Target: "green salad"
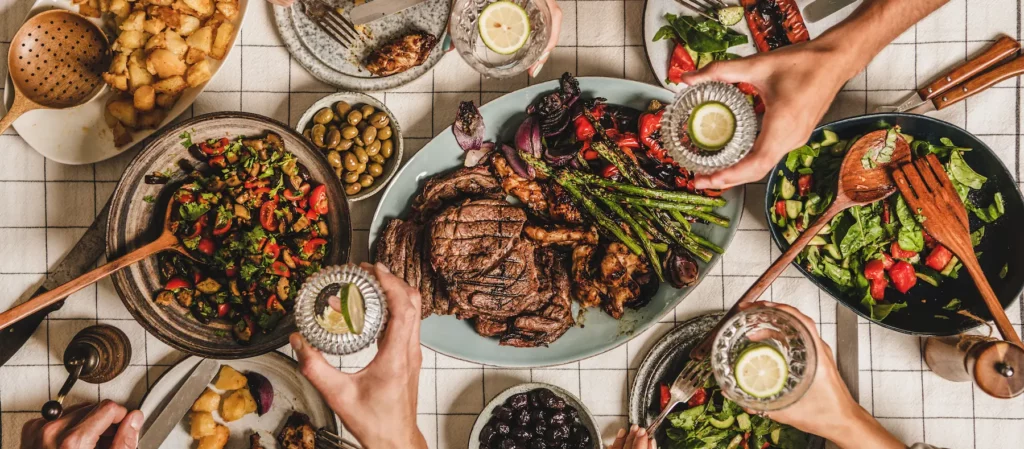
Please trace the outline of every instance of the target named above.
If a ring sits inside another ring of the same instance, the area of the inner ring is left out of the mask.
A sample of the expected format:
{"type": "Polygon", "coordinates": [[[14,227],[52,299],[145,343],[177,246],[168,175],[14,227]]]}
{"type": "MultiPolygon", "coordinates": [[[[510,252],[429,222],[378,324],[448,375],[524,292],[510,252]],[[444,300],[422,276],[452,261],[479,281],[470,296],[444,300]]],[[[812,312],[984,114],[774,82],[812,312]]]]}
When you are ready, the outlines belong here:
{"type": "MultiPolygon", "coordinates": [[[[859,299],[873,320],[882,321],[891,313],[907,307],[906,302],[885,297],[889,287],[904,295],[920,281],[937,287],[947,278],[957,279],[962,264],[950,251],[932,239],[921,225],[928,218],[909,207],[901,195],[897,193],[885,200],[864,206],[855,206],[839,214],[826,225],[795,260],[815,276],[829,279],[844,293],[859,299]]],[[[823,139],[790,152],[785,161],[788,174],[781,169],[774,189],[775,201],[770,211],[771,220],[790,244],[832,203],[839,169],[846,151],[858,139],[842,140],[831,130],[825,130],[823,139]]],[[[1000,218],[1004,212],[1003,197],[998,191],[989,199],[970,192],[982,189],[988,178],[972,170],[962,156],[971,149],[955,145],[949,138],[942,138],[935,144],[902,133],[898,127],[889,127],[885,147],[862,162],[868,166],[874,163],[884,163],[897,139],[904,139],[910,144],[913,158],[935,154],[942,163],[966,209],[982,223],[970,234],[975,248],[985,236],[985,225],[1000,218]]],[[[954,299],[944,309],[956,312],[959,301],[954,299]]]]}

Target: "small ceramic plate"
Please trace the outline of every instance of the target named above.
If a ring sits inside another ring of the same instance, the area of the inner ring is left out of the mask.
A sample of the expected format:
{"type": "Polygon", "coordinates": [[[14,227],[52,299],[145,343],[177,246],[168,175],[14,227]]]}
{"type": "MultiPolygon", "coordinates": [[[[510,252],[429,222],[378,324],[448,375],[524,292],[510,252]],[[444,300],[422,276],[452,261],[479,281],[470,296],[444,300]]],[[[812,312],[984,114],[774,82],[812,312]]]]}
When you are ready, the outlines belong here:
{"type": "Polygon", "coordinates": [[[384,188],[401,166],[404,147],[401,128],[394,114],[380,101],[375,98],[365,94],[356,92],[340,92],[323,97],[307,109],[299,119],[295,129],[301,134],[312,120],[317,111],[323,108],[331,108],[340,101],[345,101],[354,107],[363,104],[369,104],[379,111],[385,112],[390,118],[390,125],[393,131],[392,138],[394,149],[391,157],[385,161],[382,174],[369,188],[365,188],[355,195],[349,195],[348,200],[352,202],[361,200],[372,196],[384,188]]]}
{"type": "MultiPolygon", "coordinates": [[[[718,312],[697,317],[679,324],[654,344],[640,365],[630,390],[628,404],[629,422],[646,427],[659,415],[659,383],[671,384],[689,361],[689,353],[720,320],[724,313],[718,312]]],[[[660,447],[672,447],[666,435],[664,426],[655,434],[660,447]]],[[[820,449],[824,447],[824,440],[812,435],[807,449],[820,449]]]]}
{"type": "MultiPolygon", "coordinates": [[[[653,38],[659,29],[666,24],[665,14],[696,16],[694,12],[681,5],[675,0],[646,0],[642,24],[644,40],[644,48],[650,67],[661,85],[675,92],[682,90],[686,85],[668,83],[668,68],[674,46],[674,41],[668,38],[654,43],[653,38]]],[[[729,28],[748,36],[748,44],[730,48],[729,52],[744,56],[755,54],[757,49],[753,44],[753,39],[744,19],[737,24],[729,28]]]]}
{"type": "Polygon", "coordinates": [[[598,449],[604,447],[597,424],[592,414],[582,402],[570,392],[554,385],[542,383],[523,383],[504,390],[492,399],[484,408],[475,422],[471,433],[468,448],[476,449],[480,447],[479,436],[483,428],[491,418],[494,409],[505,402],[508,398],[515,394],[524,393],[540,388],[547,388],[566,401],[567,405],[574,407],[579,411],[580,419],[592,436],[592,444],[587,449],[598,449]]]}
{"type": "MultiPolygon", "coordinates": [[[[360,91],[373,91],[393,88],[407,83],[421,76],[430,70],[444,54],[442,46],[450,13],[450,0],[428,0],[395,14],[356,27],[364,38],[351,48],[346,48],[331,38],[302,12],[301,6],[296,3],[288,7],[274,6],[274,16],[278,31],[288,50],[303,67],[321,81],[345,89],[360,91]],[[425,62],[404,72],[384,77],[373,76],[362,65],[362,61],[376,48],[412,31],[424,31],[437,37],[437,44],[425,62]]],[[[353,0],[338,0],[326,2],[346,13],[358,2],[353,0]]]]}
{"type": "MultiPolygon", "coordinates": [[[[308,415],[312,425],[338,434],[339,424],[333,412],[313,386],[303,377],[297,374],[297,361],[277,352],[273,352],[254,358],[231,361],[226,364],[243,373],[252,371],[265,376],[273,386],[274,396],[272,407],[263,417],[253,413],[233,422],[225,424],[218,413],[213,414],[218,423],[226,425],[231,431],[227,449],[249,448],[249,435],[254,432],[262,433],[261,441],[270,449],[276,447],[276,436],[294,410],[308,415]]],[[[159,412],[173,397],[192,371],[204,359],[197,357],[188,357],[169,369],[150,388],[140,407],[146,418],[143,430],[148,429],[159,412]]],[[[159,448],[178,449],[195,447],[196,441],[190,436],[190,418],[187,412],[159,448]]]]}
{"type": "MultiPolygon", "coordinates": [[[[90,164],[112,158],[145,139],[174,120],[183,112],[188,109],[210,81],[199,86],[186,89],[180,98],[157,129],[143,130],[133,133],[133,141],[120,147],[115,146],[112,132],[105,119],[106,105],[118,95],[105,86],[92,100],[78,107],[61,110],[37,110],[26,113],[15,122],[13,127],[26,142],[46,158],[63,164],[74,165],[90,164]]],[[[29,11],[29,17],[46,10],[57,8],[78,12],[77,6],[70,0],[38,0],[29,11]]],[[[223,60],[208,58],[213,77],[235,49],[236,38],[230,44],[223,60]]],[[[3,97],[4,113],[13,102],[14,89],[10,77],[5,76],[6,84],[3,97]]],[[[247,12],[249,0],[238,0],[239,11],[234,21],[236,28],[236,37],[247,12]]],[[[99,19],[90,19],[109,33],[109,28],[103,27],[104,23],[99,19]]]]}

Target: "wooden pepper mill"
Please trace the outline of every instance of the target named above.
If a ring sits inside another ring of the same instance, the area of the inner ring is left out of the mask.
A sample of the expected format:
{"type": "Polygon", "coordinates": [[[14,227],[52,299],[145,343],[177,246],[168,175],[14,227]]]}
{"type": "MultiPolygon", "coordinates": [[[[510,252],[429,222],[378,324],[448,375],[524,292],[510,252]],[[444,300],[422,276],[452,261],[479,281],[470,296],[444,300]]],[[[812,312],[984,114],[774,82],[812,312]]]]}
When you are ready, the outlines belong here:
{"type": "Polygon", "coordinates": [[[946,337],[930,337],[926,340],[924,348],[925,360],[931,370],[939,376],[951,381],[958,382],[973,381],[987,394],[993,397],[1007,399],[1015,397],[1024,392],[1024,349],[1010,342],[988,338],[977,335],[963,335],[946,337]]]}
{"type": "Polygon", "coordinates": [[[65,351],[63,361],[70,375],[61,388],[56,399],[46,402],[42,408],[42,417],[48,421],[56,420],[62,415],[64,399],[78,380],[94,384],[105,383],[115,378],[125,370],[131,358],[131,344],[125,333],[118,328],[108,325],[96,325],[85,328],[76,334],[65,351]]]}

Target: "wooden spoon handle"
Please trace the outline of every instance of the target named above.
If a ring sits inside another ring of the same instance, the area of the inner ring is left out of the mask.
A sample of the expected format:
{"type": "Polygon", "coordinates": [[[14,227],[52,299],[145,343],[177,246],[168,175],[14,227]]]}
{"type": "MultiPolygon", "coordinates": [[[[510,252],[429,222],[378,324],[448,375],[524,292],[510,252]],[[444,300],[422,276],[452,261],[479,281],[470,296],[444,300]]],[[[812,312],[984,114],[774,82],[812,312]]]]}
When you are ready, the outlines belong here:
{"type": "Polygon", "coordinates": [[[18,118],[24,113],[37,108],[21,94],[15,92],[15,98],[10,109],[7,112],[7,114],[0,118],[0,134],[4,133],[14,122],[18,118]]]}
{"type": "Polygon", "coordinates": [[[997,296],[991,287],[976,258],[972,253],[966,257],[961,257],[961,261],[967,269],[975,283],[987,307],[992,315],[996,326],[1003,338],[1005,340],[1018,345],[1024,347],[1024,344],[1008,318],[997,296]]]}
{"type": "Polygon", "coordinates": [[[0,314],[0,331],[24,318],[98,281],[123,268],[161,251],[168,249],[177,244],[177,239],[172,235],[164,236],[127,254],[107,263],[49,291],[34,297],[0,314]]]}
{"type": "Polygon", "coordinates": [[[690,355],[691,360],[702,360],[708,356],[715,337],[721,328],[727,320],[738,313],[741,305],[756,301],[764,292],[818,233],[835,215],[845,209],[847,205],[834,202],[831,206],[806,229],[793,243],[757,280],[726,313],[720,321],[705,337],[703,341],[691,350],[690,355]]]}

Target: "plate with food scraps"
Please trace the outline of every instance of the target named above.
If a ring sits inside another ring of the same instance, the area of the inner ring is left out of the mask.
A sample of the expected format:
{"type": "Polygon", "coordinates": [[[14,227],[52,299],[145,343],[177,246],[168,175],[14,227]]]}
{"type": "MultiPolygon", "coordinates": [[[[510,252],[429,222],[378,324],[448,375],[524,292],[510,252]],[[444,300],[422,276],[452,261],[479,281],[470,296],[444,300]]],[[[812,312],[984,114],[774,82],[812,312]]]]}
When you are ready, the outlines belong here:
{"type": "MultiPolygon", "coordinates": [[[[571,75],[565,74],[561,80],[546,82],[502,96],[478,109],[485,129],[476,144],[484,150],[463,151],[449,126],[408,161],[385,191],[371,225],[369,241],[377,259],[419,289],[424,298],[421,342],[430,348],[456,358],[490,365],[528,367],[556,365],[586,358],[621,345],[672,311],[715,266],[721,255],[702,246],[688,246],[701,254],[698,259],[674,243],[660,249],[673,248],[674,253],[659,253],[658,260],[670,260],[665,279],[692,285],[677,289],[667,282],[659,283],[644,248],[597,236],[596,226],[614,234],[608,213],[624,221],[622,212],[616,212],[596,194],[591,196],[609,209],[602,212],[609,221],[596,222],[588,207],[584,226],[545,227],[539,216],[566,217],[581,213],[573,204],[581,198],[565,188],[530,183],[515,173],[518,162],[509,163],[505,156],[480,159],[474,167],[464,167],[467,158],[474,159],[493,142],[510,143],[526,120],[526,108],[543,99],[551,119],[545,126],[560,128],[546,139],[555,149],[542,160],[564,165],[578,153],[595,173],[565,172],[588,179],[582,186],[590,189],[609,180],[596,173],[612,175],[598,155],[585,150],[586,140],[574,141],[576,132],[589,132],[569,119],[568,105],[578,101],[589,106],[597,96],[608,100],[600,109],[605,125],[620,129],[615,149],[602,147],[611,158],[620,154],[617,146],[633,147],[650,167],[667,167],[657,175],[675,184],[678,167],[652,162],[651,153],[630,141],[639,124],[656,115],[643,113],[652,101],[669,102],[674,96],[669,90],[634,81],[595,77],[579,78],[575,89],[571,75]],[[579,242],[580,280],[569,281],[569,250],[575,251],[579,242]],[[520,201],[520,196],[533,190],[556,192],[550,202],[520,201]],[[568,291],[572,289],[601,307],[581,310],[568,291]],[[527,188],[508,196],[492,170],[512,184],[527,188]],[[478,229],[483,233],[466,240],[445,230],[478,229]],[[601,272],[600,286],[591,284],[599,259],[612,268],[601,272]],[[612,302],[606,294],[610,282],[622,288],[612,302]],[[558,236],[566,236],[569,246],[554,250],[558,236]],[[417,198],[426,187],[430,193],[425,198],[417,198]],[[476,321],[460,321],[453,313],[476,321]],[[610,281],[618,272],[629,274],[610,281]],[[463,219],[479,223],[458,224],[463,219]]],[[[673,223],[667,225],[687,239],[697,238],[724,251],[732,239],[742,212],[744,189],[727,190],[717,200],[668,188],[656,191],[659,196],[668,190],[695,201],[726,205],[718,207],[685,207],[720,223],[693,223],[691,232],[680,231],[673,223]]],[[[612,185],[637,192],[617,181],[612,185]]],[[[466,106],[464,111],[473,116],[473,106],[466,106]]],[[[664,216],[659,208],[656,219],[664,216]]]]}
{"type": "MultiPolygon", "coordinates": [[[[886,113],[847,118],[818,127],[806,145],[788,154],[769,175],[764,208],[773,240],[783,251],[799,235],[801,227],[826,208],[835,185],[835,173],[845,151],[857,137],[876,130],[899,126],[899,134],[910,143],[915,158],[934,152],[946,169],[968,208],[971,236],[982,269],[1004,308],[1010,308],[1024,289],[1024,241],[1012,238],[1024,214],[1024,202],[1013,176],[994,150],[969,132],[946,122],[922,115],[886,113]]],[[[821,289],[868,321],[896,331],[916,335],[954,335],[974,328],[992,318],[969,274],[954,256],[929,236],[918,222],[928,219],[910,210],[898,192],[882,202],[847,210],[832,220],[794,261],[794,266],[821,289]]]]}
{"type": "MultiPolygon", "coordinates": [[[[37,110],[25,113],[12,126],[26,142],[46,158],[68,165],[92,164],[116,156],[172,121],[189,107],[219,70],[234,48],[235,37],[247,11],[249,0],[176,0],[175,5],[145,10],[143,2],[84,0],[40,0],[31,7],[28,17],[49,9],[67,9],[84,15],[103,28],[112,42],[113,57],[110,68],[104,77],[108,84],[93,100],[75,108],[60,110],[37,110]],[[106,26],[106,19],[117,17],[118,25],[106,26]],[[60,124],[59,132],[55,132],[54,124],[60,124]]],[[[4,92],[5,111],[12,104],[14,88],[8,75],[4,92]]]]}
{"type": "MultiPolygon", "coordinates": [[[[298,374],[298,365],[294,359],[275,351],[256,357],[222,363],[205,391],[195,398],[193,404],[159,447],[164,448],[178,448],[199,447],[206,449],[237,449],[255,447],[251,445],[251,435],[258,434],[261,446],[269,449],[280,447],[277,437],[283,433],[290,433],[303,418],[295,414],[305,415],[312,429],[324,429],[337,435],[340,425],[334,413],[314,387],[303,377],[298,374]]],[[[166,407],[196,367],[205,359],[193,356],[180,361],[161,375],[149,389],[139,408],[146,417],[142,433],[151,426],[161,410],[166,407]]]]}
{"type": "MultiPolygon", "coordinates": [[[[303,67],[319,80],[344,89],[360,91],[374,91],[392,88],[408,83],[428,72],[444,54],[441,43],[445,37],[451,5],[449,0],[427,0],[401,11],[362,25],[353,25],[359,39],[353,39],[351,45],[344,45],[333,39],[304,12],[304,8],[324,3],[324,0],[302,0],[290,6],[274,6],[274,16],[278,31],[288,50],[303,67]]],[[[326,3],[326,7],[333,8],[347,20],[352,7],[366,3],[365,0],[338,0],[326,3]]],[[[375,0],[381,2],[390,0],[375,0]]]]}

